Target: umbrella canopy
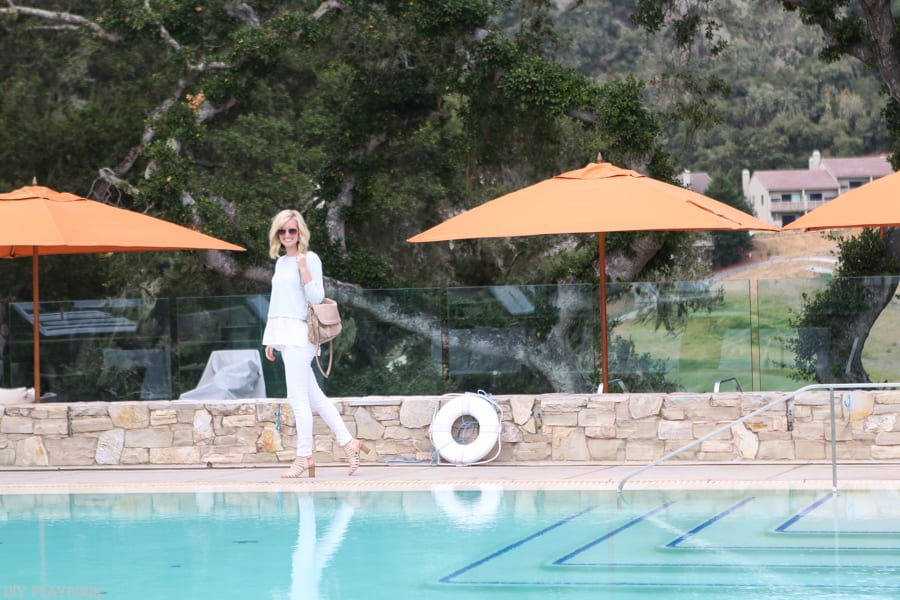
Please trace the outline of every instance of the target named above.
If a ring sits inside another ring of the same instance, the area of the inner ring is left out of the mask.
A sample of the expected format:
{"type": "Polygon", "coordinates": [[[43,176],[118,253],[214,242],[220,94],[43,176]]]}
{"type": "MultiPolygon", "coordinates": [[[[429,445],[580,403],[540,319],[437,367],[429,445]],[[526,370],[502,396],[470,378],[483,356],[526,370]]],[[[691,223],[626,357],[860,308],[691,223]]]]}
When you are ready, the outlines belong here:
{"type": "Polygon", "coordinates": [[[895,172],[842,194],[783,227],[784,230],[816,230],[838,228],[869,227],[883,227],[900,225],[900,201],[900,172],[895,172]]]}
{"type": "Polygon", "coordinates": [[[40,400],[39,299],[39,280],[38,255],[113,252],[208,249],[243,251],[241,247],[175,224],[146,215],[118,208],[71,194],[39,186],[28,186],[0,195],[0,258],[33,257],[34,367],[35,401],[40,400]]]}
{"type": "Polygon", "coordinates": [[[449,219],[411,238],[408,242],[419,242],[557,234],[666,230],[745,230],[754,229],[775,231],[779,229],[739,210],[688,189],[658,181],[634,171],[619,168],[609,163],[591,163],[584,168],[564,173],[492,200],[449,219]]]}
{"type": "Polygon", "coordinates": [[[410,242],[421,242],[557,234],[597,233],[599,240],[601,330],[602,343],[601,354],[603,389],[608,388],[608,362],[606,304],[605,232],[711,230],[764,230],[775,231],[779,229],[735,208],[688,189],[656,180],[636,172],[600,162],[592,163],[581,169],[570,171],[492,200],[449,219],[406,240],[410,242]]]}

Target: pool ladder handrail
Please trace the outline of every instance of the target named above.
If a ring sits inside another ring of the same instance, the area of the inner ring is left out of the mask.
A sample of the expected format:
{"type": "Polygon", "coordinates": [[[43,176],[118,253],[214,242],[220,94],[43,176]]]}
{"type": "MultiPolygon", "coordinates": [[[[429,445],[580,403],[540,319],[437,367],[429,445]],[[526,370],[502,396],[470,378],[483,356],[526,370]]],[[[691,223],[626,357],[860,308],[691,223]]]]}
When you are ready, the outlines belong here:
{"type": "Polygon", "coordinates": [[[894,388],[900,388],[900,381],[889,383],[846,383],[816,384],[808,385],[775,400],[727,424],[717,428],[705,435],[692,441],[632,472],[626,476],[618,483],[617,490],[620,495],[623,491],[625,483],[637,475],[673,458],[681,453],[702,443],[774,407],[791,401],[801,394],[809,391],[830,390],[831,444],[832,480],[832,492],[837,493],[836,423],[835,396],[835,389],[847,390],[894,388]]]}
{"type": "MultiPolygon", "coordinates": [[[[623,393],[628,393],[629,391],[624,381],[620,378],[616,378],[615,379],[611,379],[608,383],[610,387],[615,383],[619,385],[623,393]]],[[[599,394],[604,394],[604,384],[601,382],[599,385],[597,392],[599,394]]]]}
{"type": "Polygon", "coordinates": [[[743,392],[741,385],[736,377],[729,377],[723,379],[717,380],[714,384],[714,388],[713,393],[719,393],[720,389],[722,383],[730,382],[734,382],[735,386],[737,392],[743,392]]]}

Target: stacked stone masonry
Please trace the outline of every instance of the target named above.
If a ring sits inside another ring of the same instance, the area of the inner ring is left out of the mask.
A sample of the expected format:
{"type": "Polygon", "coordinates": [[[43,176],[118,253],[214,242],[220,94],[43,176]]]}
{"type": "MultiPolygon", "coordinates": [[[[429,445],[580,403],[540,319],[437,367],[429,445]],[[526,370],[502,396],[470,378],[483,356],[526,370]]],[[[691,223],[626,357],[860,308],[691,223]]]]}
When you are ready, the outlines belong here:
{"type": "MultiPolygon", "coordinates": [[[[0,467],[258,464],[293,460],[296,441],[295,423],[288,403],[275,399],[256,400],[59,403],[0,405],[0,467]]],[[[514,463],[544,461],[646,463],[703,436],[783,396],[778,392],[734,393],[707,394],[560,394],[493,396],[502,409],[499,461],[514,463]]],[[[728,429],[678,456],[678,460],[722,462],[757,461],[825,461],[831,459],[831,410],[828,392],[816,392],[795,399],[789,409],[782,404],[728,429]]],[[[352,432],[373,449],[363,460],[381,462],[396,460],[428,462],[436,459],[428,432],[434,414],[450,397],[372,397],[333,399],[352,432]]],[[[836,392],[836,445],[838,460],[873,461],[900,459],[900,392],[836,392]]],[[[322,463],[342,461],[344,453],[318,416],[314,421],[316,460],[322,463]]]]}

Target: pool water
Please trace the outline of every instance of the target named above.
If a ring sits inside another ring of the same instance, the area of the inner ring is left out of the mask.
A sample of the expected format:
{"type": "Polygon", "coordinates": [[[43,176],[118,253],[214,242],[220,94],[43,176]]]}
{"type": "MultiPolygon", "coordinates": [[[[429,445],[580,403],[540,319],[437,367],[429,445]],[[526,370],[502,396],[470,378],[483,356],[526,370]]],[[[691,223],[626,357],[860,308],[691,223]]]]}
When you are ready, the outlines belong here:
{"type": "Polygon", "coordinates": [[[509,598],[520,600],[568,598],[792,598],[843,599],[900,597],[900,492],[896,491],[782,491],[626,492],[623,496],[601,491],[504,491],[490,487],[466,492],[440,486],[430,491],[381,492],[11,495],[0,496],[0,592],[3,598],[193,598],[354,599],[358,600],[509,598]]]}

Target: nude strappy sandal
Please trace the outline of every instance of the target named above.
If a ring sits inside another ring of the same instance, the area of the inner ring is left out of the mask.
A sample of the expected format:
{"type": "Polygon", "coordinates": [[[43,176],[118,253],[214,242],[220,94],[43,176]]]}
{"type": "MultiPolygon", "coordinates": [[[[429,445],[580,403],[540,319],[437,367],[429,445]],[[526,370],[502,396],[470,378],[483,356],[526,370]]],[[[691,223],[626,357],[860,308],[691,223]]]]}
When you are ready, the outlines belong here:
{"type": "Polygon", "coordinates": [[[349,463],[348,476],[352,476],[357,471],[360,466],[360,451],[368,453],[369,449],[365,444],[358,439],[353,439],[343,447],[349,463]]]}
{"type": "Polygon", "coordinates": [[[296,457],[291,466],[287,471],[281,474],[281,478],[299,478],[303,473],[308,471],[308,478],[315,478],[315,464],[313,461],[312,457],[296,457]]]}

